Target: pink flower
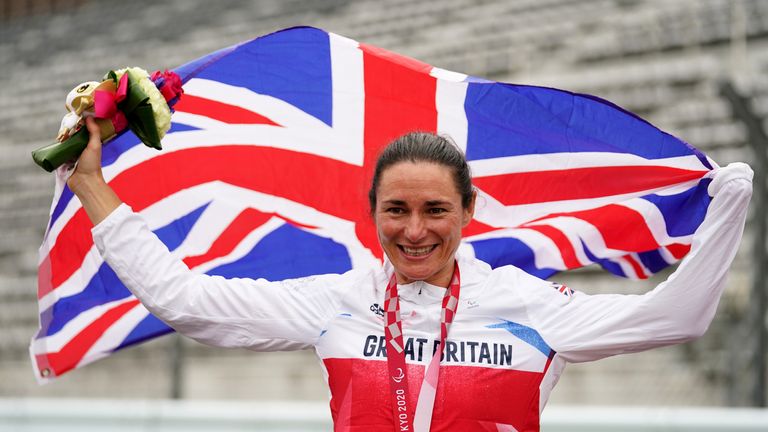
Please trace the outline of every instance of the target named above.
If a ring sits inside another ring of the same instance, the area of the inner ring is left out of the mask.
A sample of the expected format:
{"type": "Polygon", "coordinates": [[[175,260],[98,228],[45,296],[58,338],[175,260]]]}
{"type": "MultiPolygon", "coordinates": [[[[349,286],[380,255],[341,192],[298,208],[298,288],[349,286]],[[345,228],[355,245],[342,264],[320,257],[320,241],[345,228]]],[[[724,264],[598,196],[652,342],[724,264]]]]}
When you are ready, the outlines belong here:
{"type": "Polygon", "coordinates": [[[169,105],[172,106],[177,98],[183,94],[182,82],[179,76],[175,72],[166,70],[162,72],[156,71],[149,77],[156,85],[169,105]]]}

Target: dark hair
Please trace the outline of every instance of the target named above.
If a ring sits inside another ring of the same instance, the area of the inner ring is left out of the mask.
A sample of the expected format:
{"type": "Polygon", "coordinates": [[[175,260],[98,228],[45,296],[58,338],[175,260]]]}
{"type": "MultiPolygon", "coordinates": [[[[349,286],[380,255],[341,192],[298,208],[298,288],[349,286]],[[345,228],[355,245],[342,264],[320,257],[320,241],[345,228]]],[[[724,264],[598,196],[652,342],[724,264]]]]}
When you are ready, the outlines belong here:
{"type": "Polygon", "coordinates": [[[371,214],[375,211],[377,192],[382,173],[388,168],[400,162],[406,161],[411,162],[428,162],[438,164],[451,169],[456,187],[462,197],[462,205],[466,210],[471,205],[473,196],[473,189],[469,167],[465,156],[455,143],[448,137],[426,132],[410,132],[395,139],[384,148],[377,161],[369,194],[369,199],[371,214]]]}

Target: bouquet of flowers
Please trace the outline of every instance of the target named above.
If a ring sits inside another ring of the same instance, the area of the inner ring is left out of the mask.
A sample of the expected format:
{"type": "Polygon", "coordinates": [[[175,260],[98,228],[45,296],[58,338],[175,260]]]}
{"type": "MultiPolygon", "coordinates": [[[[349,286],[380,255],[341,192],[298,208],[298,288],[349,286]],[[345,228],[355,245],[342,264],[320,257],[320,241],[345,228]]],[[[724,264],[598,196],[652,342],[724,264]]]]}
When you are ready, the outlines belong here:
{"type": "Polygon", "coordinates": [[[161,140],[170,127],[171,109],[183,93],[180,79],[176,73],[169,71],[149,73],[141,68],[133,67],[108,72],[101,82],[90,81],[77,86],[67,95],[66,104],[68,112],[62,120],[61,126],[56,142],[32,152],[33,160],[46,171],[51,172],[65,163],[75,161],[86,147],[88,140],[88,133],[84,125],[84,117],[93,116],[100,125],[102,142],[108,141],[130,128],[145,145],[161,150],[161,140]]]}

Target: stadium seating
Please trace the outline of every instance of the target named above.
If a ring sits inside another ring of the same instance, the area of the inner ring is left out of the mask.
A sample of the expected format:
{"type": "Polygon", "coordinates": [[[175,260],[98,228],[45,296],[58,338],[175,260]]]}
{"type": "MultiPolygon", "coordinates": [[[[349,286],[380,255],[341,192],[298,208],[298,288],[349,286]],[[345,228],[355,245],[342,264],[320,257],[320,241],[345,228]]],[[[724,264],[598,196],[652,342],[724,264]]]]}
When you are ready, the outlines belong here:
{"type": "MultiPolygon", "coordinates": [[[[137,64],[148,69],[173,67],[217,49],[288,26],[311,25],[411,56],[443,68],[504,81],[557,87],[598,95],[637,113],[706,152],[721,164],[749,158],[745,128],[733,118],[728,102],[719,95],[719,82],[731,78],[752,98],[755,110],[765,118],[768,108],[768,1],[686,0],[673,2],[610,0],[454,0],[320,1],[170,0],[165,2],[108,0],[97,2],[70,2],[68,7],[40,8],[41,1],[9,2],[0,21],[0,265],[0,396],[105,395],[112,388],[100,381],[110,376],[125,384],[124,396],[155,397],[168,395],[170,383],[158,371],[168,367],[168,341],[154,342],[100,362],[44,388],[37,388],[27,361],[27,344],[37,327],[36,288],[37,248],[44,233],[52,192],[52,178],[33,165],[28,152],[52,140],[63,115],[63,97],[77,83],[98,77],[111,68],[137,64]],[[146,370],[156,371],[140,379],[146,370]]],[[[694,344],[572,367],[552,397],[553,403],[726,404],[729,354],[726,337],[734,328],[731,317],[744,311],[749,283],[749,257],[745,247],[739,257],[724,308],[709,334],[694,344]]],[[[312,353],[262,354],[213,350],[185,343],[185,395],[189,397],[322,398],[325,394],[312,353]],[[284,391],[286,384],[303,390],[300,395],[284,391]]],[[[623,290],[626,285],[590,269],[564,276],[576,287],[591,285],[623,290]]]]}

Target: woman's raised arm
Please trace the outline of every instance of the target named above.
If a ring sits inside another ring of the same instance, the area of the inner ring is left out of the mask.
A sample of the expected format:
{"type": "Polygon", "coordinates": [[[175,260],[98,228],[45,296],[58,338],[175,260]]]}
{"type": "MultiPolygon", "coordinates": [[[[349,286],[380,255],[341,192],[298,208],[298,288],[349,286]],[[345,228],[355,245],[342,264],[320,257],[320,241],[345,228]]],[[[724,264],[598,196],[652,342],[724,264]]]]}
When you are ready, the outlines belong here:
{"type": "Polygon", "coordinates": [[[702,335],[712,320],[725,285],[725,277],[740,244],[752,188],[752,171],[746,164],[736,163],[715,171],[708,189],[713,198],[708,208],[706,217],[694,235],[691,250],[672,275],[653,290],[642,295],[603,294],[589,295],[578,293],[567,299],[549,289],[529,289],[526,298],[529,312],[537,323],[543,338],[565,359],[572,362],[589,361],[612,355],[643,350],[692,340],[702,335]]]}
{"type": "Polygon", "coordinates": [[[259,350],[294,349],[310,347],[320,335],[325,324],[335,313],[342,292],[355,283],[340,275],[329,275],[297,281],[277,282],[246,279],[228,279],[193,272],[150,231],[143,218],[124,204],[103,178],[101,167],[101,145],[98,125],[88,117],[87,126],[91,138],[68,182],[70,189],[77,195],[94,226],[92,231],[94,243],[105,261],[125,285],[143,304],[149,311],[182,334],[209,345],[227,347],[242,347],[259,350]]]}
{"type": "Polygon", "coordinates": [[[67,181],[68,186],[81,202],[89,218],[94,225],[98,224],[117,208],[122,202],[115,192],[105,181],[102,173],[101,164],[102,142],[101,144],[99,126],[92,117],[86,117],[86,124],[90,138],[87,146],[79,158],[75,170],[67,181]]]}

